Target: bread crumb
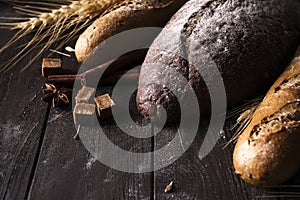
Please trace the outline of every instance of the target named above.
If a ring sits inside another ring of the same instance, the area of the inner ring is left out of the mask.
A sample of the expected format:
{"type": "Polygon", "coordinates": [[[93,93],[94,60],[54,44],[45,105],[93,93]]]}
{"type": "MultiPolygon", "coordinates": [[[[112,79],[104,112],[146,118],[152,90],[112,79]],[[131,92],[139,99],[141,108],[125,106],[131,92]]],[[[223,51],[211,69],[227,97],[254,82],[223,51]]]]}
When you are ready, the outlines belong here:
{"type": "Polygon", "coordinates": [[[168,193],[172,190],[174,182],[172,180],[166,187],[164,191],[166,193],[168,193]]]}

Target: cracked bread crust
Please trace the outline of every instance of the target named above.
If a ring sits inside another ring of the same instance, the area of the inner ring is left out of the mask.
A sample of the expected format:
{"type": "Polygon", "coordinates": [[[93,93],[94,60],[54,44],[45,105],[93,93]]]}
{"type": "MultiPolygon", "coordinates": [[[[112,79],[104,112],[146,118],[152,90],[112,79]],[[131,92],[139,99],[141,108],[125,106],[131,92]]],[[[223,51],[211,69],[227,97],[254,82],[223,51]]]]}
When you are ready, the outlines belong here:
{"type": "MultiPolygon", "coordinates": [[[[215,64],[222,75],[227,95],[227,102],[229,107],[236,105],[242,101],[260,93],[271,85],[287,65],[297,47],[300,40],[300,2],[296,0],[271,0],[267,1],[255,0],[190,0],[173,16],[165,28],[151,46],[141,70],[137,98],[137,105],[142,114],[148,116],[152,101],[138,101],[142,99],[148,99],[162,92],[153,90],[153,93],[146,92],[148,87],[152,87],[151,84],[161,85],[166,82],[171,83],[170,79],[174,78],[174,74],[167,72],[168,67],[174,69],[187,79],[188,83],[192,86],[199,100],[201,113],[210,114],[210,99],[206,84],[214,85],[214,81],[204,83],[202,76],[213,79],[210,66],[205,64],[206,60],[199,52],[206,52],[215,64]],[[168,33],[167,29],[172,30],[171,37],[168,33]],[[174,45],[168,44],[170,37],[174,45]],[[187,60],[194,61],[192,66],[187,60]],[[153,68],[153,64],[162,66],[153,68]],[[179,55],[183,55],[187,59],[183,59],[179,55]]],[[[165,103],[167,112],[174,112],[178,107],[171,98],[168,103],[165,103]]],[[[176,121],[178,117],[169,115],[168,122],[176,121]]],[[[174,88],[182,88],[181,83],[174,83],[174,88]]],[[[176,96],[177,100],[181,100],[184,96],[184,89],[182,95],[176,96]]]]}
{"type": "Polygon", "coordinates": [[[300,169],[300,159],[299,155],[300,149],[300,65],[300,48],[297,55],[286,70],[277,80],[268,92],[264,99],[255,112],[250,123],[239,137],[234,150],[233,159],[233,163],[235,168],[235,172],[245,181],[254,185],[264,186],[277,185],[287,180],[300,169]]]}

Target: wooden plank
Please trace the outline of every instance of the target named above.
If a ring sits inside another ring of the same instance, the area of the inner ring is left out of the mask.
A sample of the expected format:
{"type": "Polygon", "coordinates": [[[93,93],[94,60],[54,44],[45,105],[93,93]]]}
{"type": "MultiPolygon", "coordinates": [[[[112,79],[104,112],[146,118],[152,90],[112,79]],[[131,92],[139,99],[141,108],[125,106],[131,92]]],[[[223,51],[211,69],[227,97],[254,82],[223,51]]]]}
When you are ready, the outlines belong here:
{"type": "MultiPolygon", "coordinates": [[[[97,161],[85,147],[81,141],[72,138],[76,131],[74,126],[71,107],[64,111],[58,108],[51,110],[43,144],[32,186],[29,195],[29,199],[38,199],[42,197],[44,199],[151,199],[152,177],[152,173],[143,173],[137,174],[118,171],[97,161]]],[[[119,129],[113,121],[107,121],[100,124],[109,139],[116,145],[125,150],[135,152],[147,152],[152,149],[151,140],[137,140],[129,136],[119,129]]],[[[76,70],[78,67],[74,59],[63,58],[63,66],[67,66],[76,70]]],[[[112,87],[104,87],[96,93],[103,94],[107,92],[111,93],[112,87]]],[[[97,140],[99,147],[105,145],[101,139],[97,140]]],[[[136,119],[141,123],[146,123],[136,115],[136,119]]],[[[112,157],[112,160],[121,158],[117,155],[112,157]]],[[[84,132],[84,127],[80,129],[84,132]]],[[[131,106],[136,106],[132,103],[131,106]]]]}
{"type": "MultiPolygon", "coordinates": [[[[55,111],[51,112],[40,157],[30,194],[30,199],[39,199],[41,196],[44,199],[150,199],[149,192],[151,182],[149,174],[133,174],[117,171],[104,165],[93,157],[85,148],[81,141],[77,141],[72,138],[75,131],[73,123],[72,115],[70,111],[59,116],[55,111]]],[[[121,143],[121,146],[129,148],[134,151],[145,150],[141,144],[133,144],[133,142],[123,137],[118,136],[122,133],[113,126],[106,124],[104,128],[109,130],[108,137],[113,138],[121,143]]]]}
{"type": "MultiPolygon", "coordinates": [[[[40,92],[43,81],[40,70],[40,60],[34,63],[31,68],[21,73],[18,73],[22,68],[30,59],[30,55],[12,69],[0,75],[0,114],[1,112],[0,124],[0,199],[24,199],[27,193],[28,187],[32,177],[34,167],[45,127],[45,120],[47,117],[48,105],[40,100],[42,96],[40,92]]],[[[22,40],[5,51],[1,53],[0,58],[2,63],[16,54],[18,45],[22,44],[26,40],[22,40]]],[[[14,31],[5,30],[1,30],[0,34],[2,39],[0,43],[1,48],[15,33],[14,31]]],[[[10,6],[7,6],[0,3],[1,12],[1,16],[11,16],[12,10],[10,6]]],[[[32,56],[37,52],[32,52],[32,56]]]]}
{"type": "MultiPolygon", "coordinates": [[[[24,114],[22,114],[12,121],[1,122],[0,127],[1,131],[0,136],[1,137],[0,142],[1,150],[0,154],[1,158],[0,167],[1,171],[0,184],[0,191],[1,199],[24,199],[27,193],[28,185],[31,180],[33,171],[32,171],[35,164],[43,134],[45,120],[47,117],[47,104],[41,103],[40,96],[39,94],[36,99],[28,104],[24,110],[24,114]]],[[[1,111],[9,111],[14,109],[0,107],[1,111]]],[[[12,102],[13,106],[16,102],[12,102]]]]}
{"type": "MultiPolygon", "coordinates": [[[[196,137],[190,148],[176,161],[167,167],[155,172],[154,178],[155,182],[155,199],[240,199],[278,199],[280,194],[278,192],[286,193],[283,192],[291,191],[296,192],[299,188],[299,176],[290,181],[287,186],[279,187],[263,188],[251,186],[242,181],[234,172],[232,161],[232,155],[234,144],[230,144],[228,147],[224,148],[224,144],[229,140],[232,135],[230,129],[235,119],[230,119],[226,121],[225,131],[220,138],[214,148],[204,159],[200,159],[198,155],[202,144],[205,133],[207,128],[205,124],[200,125],[200,127],[196,137]],[[171,181],[174,181],[174,187],[171,193],[164,193],[165,188],[171,181]],[[273,196],[269,198],[265,196],[273,196]]],[[[176,127],[172,127],[163,130],[155,139],[155,149],[158,149],[165,145],[174,138],[174,136],[178,131],[176,127]]],[[[182,135],[190,133],[186,130],[181,130],[182,135]]]]}
{"type": "MultiPolygon", "coordinates": [[[[29,198],[35,199],[42,197],[45,199],[132,199],[150,199],[149,192],[151,182],[149,174],[133,174],[117,171],[104,165],[95,159],[85,148],[81,141],[77,141],[72,138],[76,131],[74,127],[72,115],[71,111],[62,114],[56,113],[58,111],[52,110],[49,119],[44,142],[42,148],[37,168],[29,198]]],[[[120,130],[116,128],[114,124],[107,123],[102,127],[107,133],[109,138],[119,144],[122,148],[134,151],[147,151],[148,144],[142,143],[136,143],[124,136],[120,130]]]]}

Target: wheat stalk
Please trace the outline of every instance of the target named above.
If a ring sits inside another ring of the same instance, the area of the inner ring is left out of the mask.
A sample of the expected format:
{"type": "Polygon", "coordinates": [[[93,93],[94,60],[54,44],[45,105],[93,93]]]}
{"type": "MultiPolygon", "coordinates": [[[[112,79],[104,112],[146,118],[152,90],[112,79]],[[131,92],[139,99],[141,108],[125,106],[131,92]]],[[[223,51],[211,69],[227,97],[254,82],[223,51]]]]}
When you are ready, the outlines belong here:
{"type": "Polygon", "coordinates": [[[237,139],[249,124],[251,122],[253,115],[256,110],[262,99],[260,96],[259,98],[251,100],[240,106],[232,110],[227,113],[227,118],[229,118],[239,116],[236,121],[236,123],[229,129],[232,131],[236,130],[235,131],[235,132],[231,138],[224,146],[224,148],[225,148],[233,142],[235,142],[237,139]]]}
{"type": "Polygon", "coordinates": [[[121,0],[62,0],[58,3],[52,0],[47,0],[47,2],[26,2],[19,0],[10,0],[9,3],[14,5],[15,10],[26,17],[20,18],[5,18],[5,20],[11,20],[11,22],[0,23],[0,26],[4,28],[15,29],[19,30],[4,46],[0,48],[0,54],[19,40],[30,33],[36,32],[29,42],[20,47],[23,47],[17,54],[2,65],[0,71],[8,70],[22,59],[33,49],[42,45],[41,51],[36,55],[31,60],[22,70],[27,69],[38,57],[55,43],[61,40],[61,45],[55,48],[57,49],[61,48],[65,44],[71,40],[80,31],[91,23],[94,18],[100,15],[108,8],[121,0]],[[67,29],[71,32],[66,33],[67,29]],[[42,42],[47,39],[45,44],[42,42]]]}

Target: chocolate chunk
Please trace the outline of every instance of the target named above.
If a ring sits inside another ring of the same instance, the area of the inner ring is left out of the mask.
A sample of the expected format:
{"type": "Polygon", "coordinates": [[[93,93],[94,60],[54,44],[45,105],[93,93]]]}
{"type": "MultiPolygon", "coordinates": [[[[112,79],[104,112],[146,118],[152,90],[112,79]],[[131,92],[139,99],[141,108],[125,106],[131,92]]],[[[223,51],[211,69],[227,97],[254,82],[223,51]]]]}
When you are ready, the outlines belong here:
{"type": "Polygon", "coordinates": [[[95,95],[95,89],[93,88],[88,87],[84,86],[83,86],[81,90],[79,90],[79,91],[75,98],[77,104],[78,103],[92,103],[92,97],[96,96],[95,95]]]}
{"type": "Polygon", "coordinates": [[[77,103],[75,106],[73,113],[74,119],[74,123],[78,125],[79,124],[85,126],[91,126],[96,124],[95,110],[95,106],[94,104],[82,103],[77,103]]]}
{"type": "Polygon", "coordinates": [[[42,62],[42,76],[44,77],[48,77],[50,75],[54,75],[61,74],[62,72],[62,60],[58,58],[44,58],[42,62]]]}
{"type": "Polygon", "coordinates": [[[104,119],[108,118],[112,116],[111,109],[115,104],[108,94],[104,94],[106,95],[99,96],[95,98],[94,97],[95,104],[96,102],[97,113],[100,118],[104,119]]]}

